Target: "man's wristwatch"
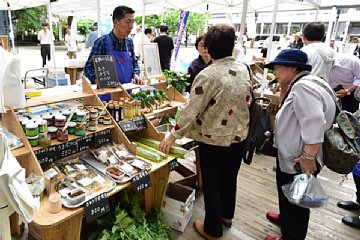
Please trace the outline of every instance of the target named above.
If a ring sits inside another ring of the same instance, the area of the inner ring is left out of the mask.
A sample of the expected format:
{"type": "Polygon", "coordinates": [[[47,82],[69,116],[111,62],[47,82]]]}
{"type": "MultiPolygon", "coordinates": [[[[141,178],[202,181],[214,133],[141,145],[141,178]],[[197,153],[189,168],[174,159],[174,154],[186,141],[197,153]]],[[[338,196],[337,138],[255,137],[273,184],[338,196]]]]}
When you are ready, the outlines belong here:
{"type": "Polygon", "coordinates": [[[346,95],[350,95],[351,93],[352,92],[348,90],[350,89],[345,89],[346,93],[346,95]]]}

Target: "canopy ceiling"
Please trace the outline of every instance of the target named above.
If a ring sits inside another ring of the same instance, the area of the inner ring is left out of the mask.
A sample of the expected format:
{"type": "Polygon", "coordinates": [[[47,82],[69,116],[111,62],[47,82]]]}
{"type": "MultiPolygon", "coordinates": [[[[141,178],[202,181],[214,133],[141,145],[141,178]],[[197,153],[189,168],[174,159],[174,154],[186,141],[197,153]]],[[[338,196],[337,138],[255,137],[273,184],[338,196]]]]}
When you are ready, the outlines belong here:
{"type": "Polygon", "coordinates": [[[29,8],[38,6],[50,4],[48,3],[51,1],[47,0],[0,0],[0,10],[16,10],[25,8],[29,8]]]}

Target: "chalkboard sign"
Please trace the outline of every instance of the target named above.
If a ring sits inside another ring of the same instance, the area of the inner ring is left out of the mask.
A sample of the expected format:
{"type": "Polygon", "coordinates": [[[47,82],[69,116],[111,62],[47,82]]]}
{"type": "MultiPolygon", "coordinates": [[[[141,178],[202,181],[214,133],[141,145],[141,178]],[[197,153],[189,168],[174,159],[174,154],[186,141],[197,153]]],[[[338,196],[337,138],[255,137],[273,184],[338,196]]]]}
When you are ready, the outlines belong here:
{"type": "Polygon", "coordinates": [[[44,148],[34,151],[35,154],[40,164],[52,163],[58,160],[77,153],[94,147],[99,147],[110,142],[111,136],[111,129],[106,129],[101,131],[91,134],[56,145],[44,148]]]}
{"type": "Polygon", "coordinates": [[[142,116],[140,117],[134,118],[130,120],[123,120],[119,122],[118,123],[121,128],[123,131],[124,132],[134,131],[139,131],[147,128],[147,125],[144,117],[142,116]]]}
{"type": "Polygon", "coordinates": [[[110,211],[109,201],[105,192],[89,200],[85,203],[85,215],[87,222],[88,223],[102,216],[108,212],[110,211]]]}
{"type": "Polygon", "coordinates": [[[100,131],[95,133],[94,136],[94,147],[97,148],[105,144],[109,143],[111,138],[110,129],[105,129],[107,130],[100,131]]]}
{"type": "Polygon", "coordinates": [[[118,78],[115,64],[114,59],[112,55],[94,55],[93,58],[94,66],[96,74],[98,80],[98,84],[99,88],[114,88],[118,86],[119,86],[119,82],[118,78]]]}
{"type": "Polygon", "coordinates": [[[151,180],[150,176],[146,170],[145,170],[132,178],[132,184],[134,188],[135,192],[136,193],[143,192],[143,191],[151,186],[151,180]]]}
{"type": "Polygon", "coordinates": [[[179,161],[178,163],[177,158],[174,159],[168,162],[168,164],[170,171],[172,171],[179,167],[179,161]]]}

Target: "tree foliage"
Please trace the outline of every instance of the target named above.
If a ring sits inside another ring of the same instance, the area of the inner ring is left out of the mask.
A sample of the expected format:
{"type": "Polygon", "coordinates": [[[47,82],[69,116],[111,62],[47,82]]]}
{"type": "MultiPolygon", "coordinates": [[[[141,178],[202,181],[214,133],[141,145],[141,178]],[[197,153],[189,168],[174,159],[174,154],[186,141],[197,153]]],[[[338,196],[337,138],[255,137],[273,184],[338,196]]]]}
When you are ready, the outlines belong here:
{"type": "MultiPolygon", "coordinates": [[[[179,20],[180,14],[180,10],[176,9],[167,9],[162,16],[156,15],[149,16],[145,16],[145,25],[148,27],[155,28],[157,29],[163,24],[167,25],[169,29],[169,36],[176,36],[179,20]]],[[[204,32],[204,27],[205,19],[206,15],[197,13],[190,12],[186,27],[187,34],[195,34],[204,32]]],[[[137,16],[135,20],[137,24],[141,24],[141,16],[137,16]]]]}
{"type": "Polygon", "coordinates": [[[41,23],[47,19],[47,11],[45,6],[39,6],[41,7],[37,7],[26,9],[24,9],[13,11],[13,20],[15,20],[16,34],[17,36],[22,35],[27,31],[28,32],[37,31],[41,29],[41,23]]]}

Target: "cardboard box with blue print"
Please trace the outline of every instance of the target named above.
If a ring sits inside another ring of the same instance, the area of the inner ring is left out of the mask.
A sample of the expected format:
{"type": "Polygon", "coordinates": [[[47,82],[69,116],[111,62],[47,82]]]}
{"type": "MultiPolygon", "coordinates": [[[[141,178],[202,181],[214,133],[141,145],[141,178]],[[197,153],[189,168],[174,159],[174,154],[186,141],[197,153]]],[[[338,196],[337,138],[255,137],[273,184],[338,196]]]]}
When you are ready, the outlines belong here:
{"type": "Polygon", "coordinates": [[[162,210],[165,218],[165,222],[173,228],[179,231],[183,232],[190,220],[192,215],[193,204],[195,200],[195,190],[189,187],[180,185],[179,184],[169,183],[166,192],[163,202],[162,206],[162,210]]]}

